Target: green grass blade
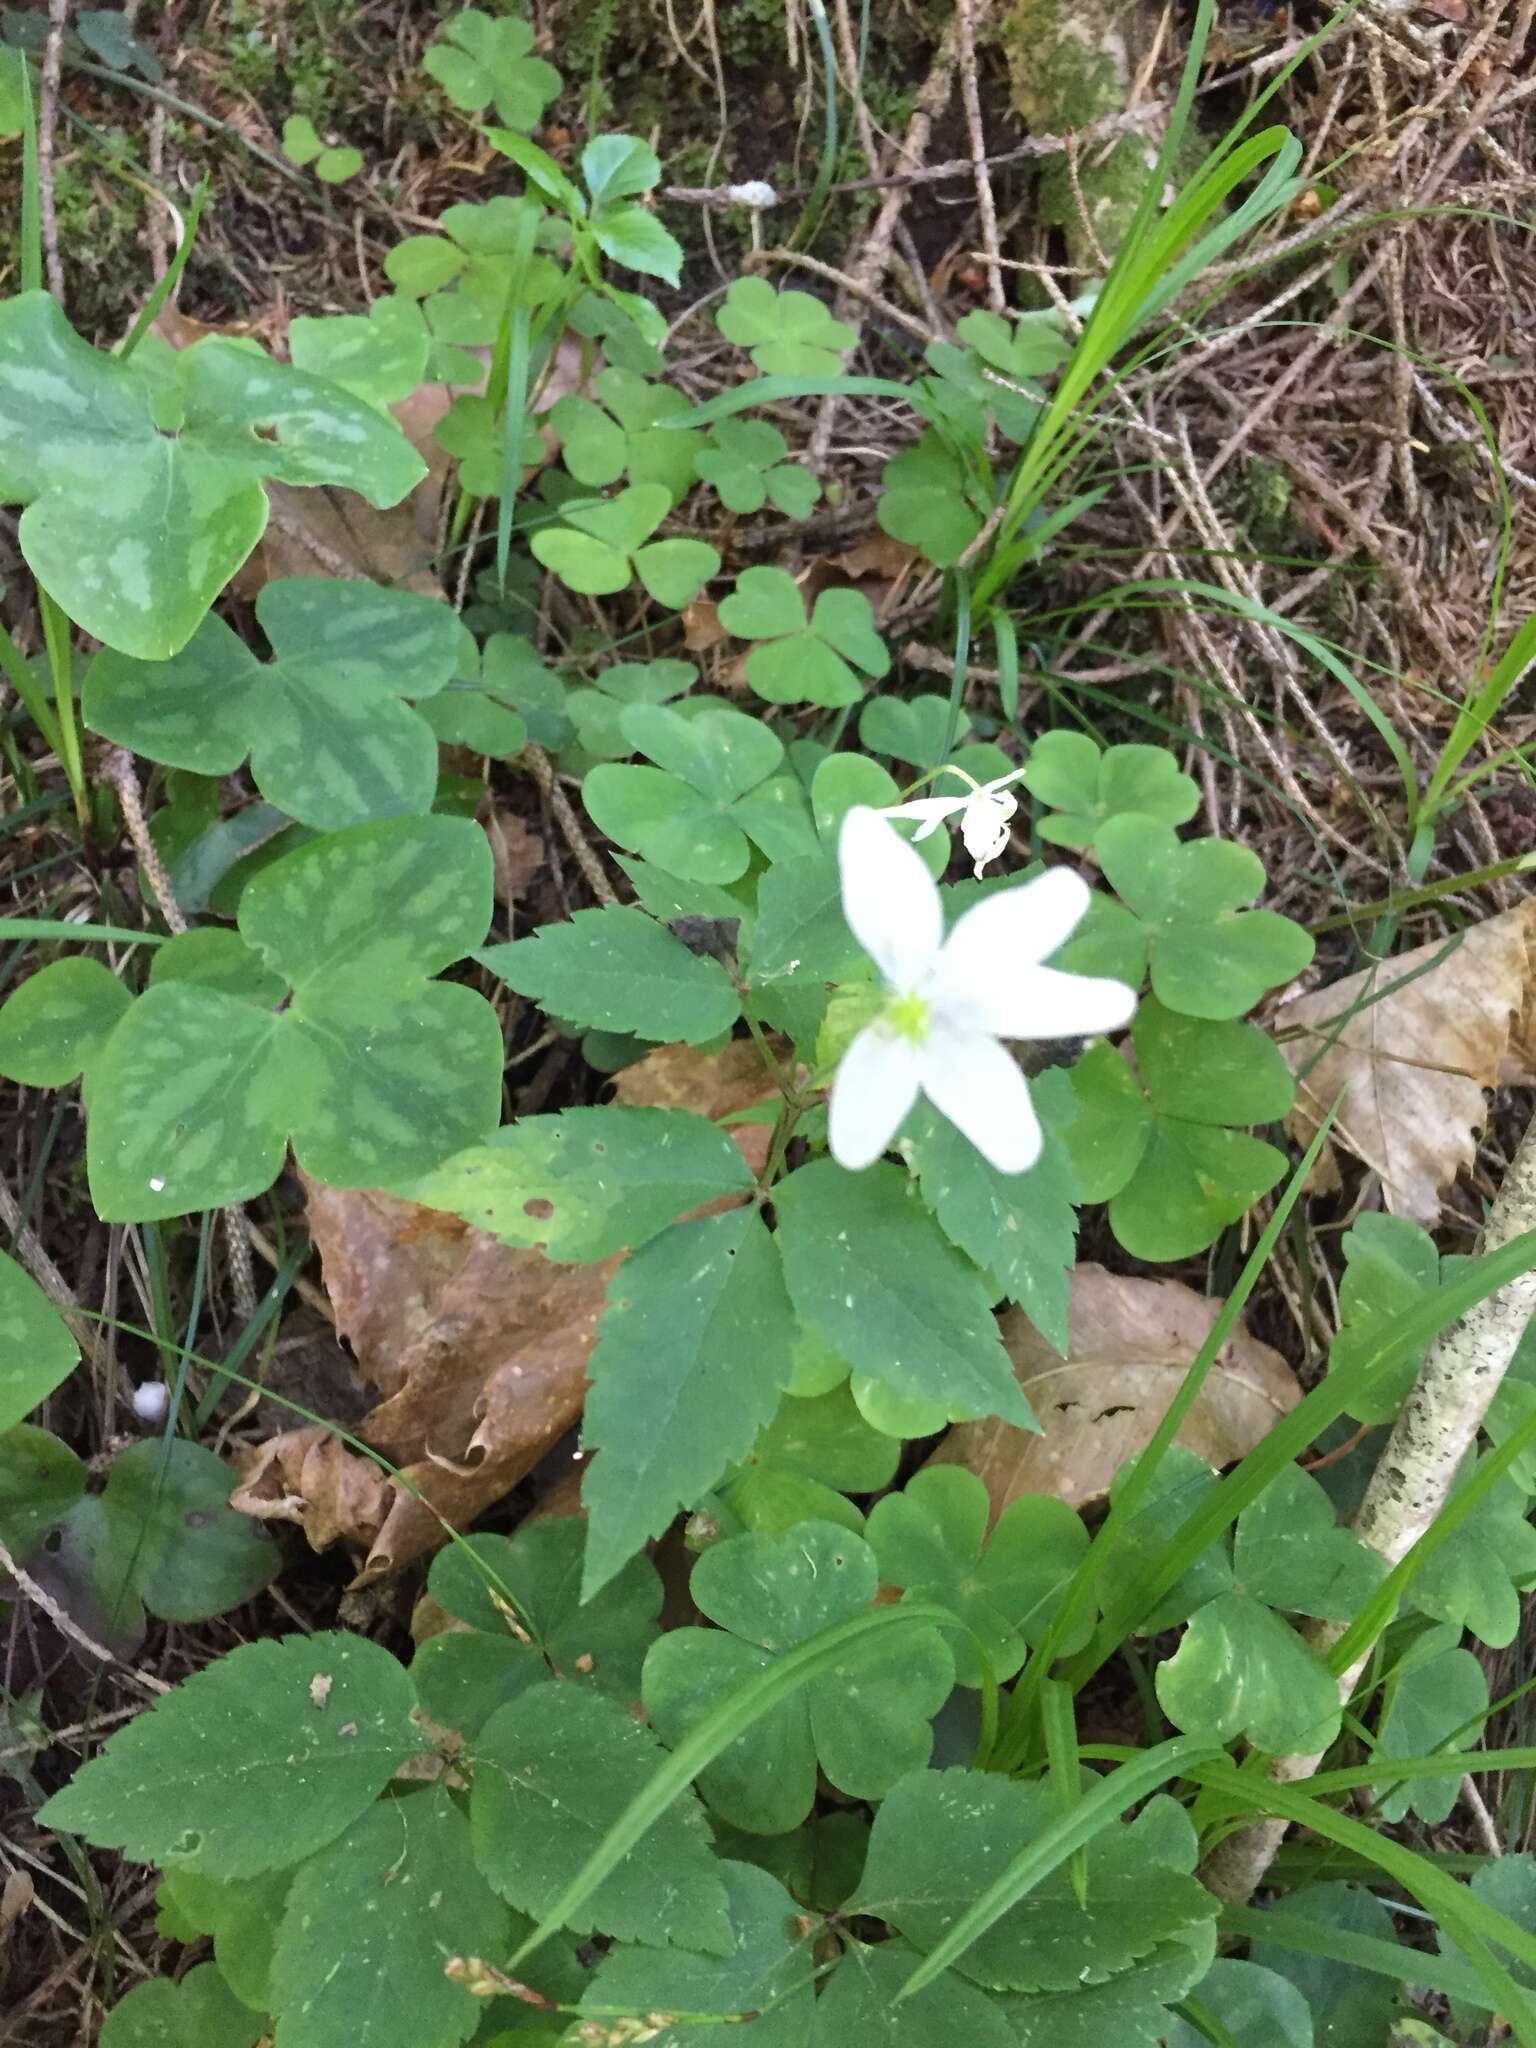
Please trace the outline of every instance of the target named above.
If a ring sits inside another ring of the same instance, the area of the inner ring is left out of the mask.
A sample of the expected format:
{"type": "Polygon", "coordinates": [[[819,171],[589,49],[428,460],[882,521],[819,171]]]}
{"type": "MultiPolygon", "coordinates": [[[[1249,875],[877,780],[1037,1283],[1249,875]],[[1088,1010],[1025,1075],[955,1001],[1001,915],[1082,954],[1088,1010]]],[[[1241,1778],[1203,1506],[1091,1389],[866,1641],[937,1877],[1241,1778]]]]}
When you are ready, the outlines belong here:
{"type": "Polygon", "coordinates": [[[104,924],[76,923],[61,919],[0,917],[0,939],[57,939],[103,943],[116,942],[155,945],[163,944],[167,935],[104,924]]]}
{"type": "Polygon", "coordinates": [[[1426,820],[1433,819],[1448,796],[1450,784],[1463,759],[1480,738],[1536,658],[1536,613],[1520,627],[1489,677],[1460,710],[1422,799],[1421,812],[1426,820]]]}
{"type": "Polygon", "coordinates": [[[1237,1938],[1268,1943],[1291,1953],[1342,1963],[1363,1972],[1410,1984],[1491,2011],[1488,1990],[1474,1973],[1446,1959],[1384,1939],[1358,1935],[1282,1909],[1224,1906],[1219,1924],[1223,1932],[1237,1938]]]}
{"type": "Polygon", "coordinates": [[[803,397],[839,395],[848,396],[878,396],[896,399],[915,408],[916,394],[912,385],[883,378],[837,374],[826,376],[755,376],[686,412],[657,421],[656,430],[678,430],[700,428],[759,405],[803,397]]]}
{"type": "Polygon", "coordinates": [[[192,199],[175,253],[165,272],[144,304],[130,332],[115,351],[122,360],[129,358],[147,333],[161,310],[176,290],[191,254],[210,189],[209,175],[205,173],[192,199]]]}
{"type": "Polygon", "coordinates": [[[904,1983],[897,1995],[898,2002],[914,1995],[950,1967],[995,1922],[1125,1810],[1216,1753],[1215,1744],[1181,1736],[1159,1745],[1103,1777],[1093,1790],[1047,1828],[1000,1875],[965,1912],[904,1983]]]}

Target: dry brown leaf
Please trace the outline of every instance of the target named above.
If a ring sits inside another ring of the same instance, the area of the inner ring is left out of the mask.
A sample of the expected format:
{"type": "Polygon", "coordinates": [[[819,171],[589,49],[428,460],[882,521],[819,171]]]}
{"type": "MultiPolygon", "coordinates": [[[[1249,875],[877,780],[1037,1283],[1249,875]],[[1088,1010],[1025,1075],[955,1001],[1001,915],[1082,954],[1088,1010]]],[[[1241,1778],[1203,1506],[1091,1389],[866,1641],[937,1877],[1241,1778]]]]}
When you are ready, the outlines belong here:
{"type": "Polygon", "coordinates": [[[546,850],[543,838],[530,827],[522,816],[497,802],[493,794],[488,792],[477,813],[487,833],[493,857],[494,893],[498,903],[509,906],[516,903],[545,864],[546,850]]]}
{"type": "Polygon", "coordinates": [[[703,653],[727,642],[731,636],[719,622],[717,605],[710,600],[700,598],[687,605],[681,614],[684,627],[684,645],[689,653],[703,653]]]}
{"type": "MultiPolygon", "coordinates": [[[[717,1053],[706,1053],[682,1044],[657,1047],[615,1077],[615,1101],[631,1106],[680,1107],[723,1123],[773,1096],[774,1090],[753,1040],[735,1040],[717,1053]]],[[[766,1162],[772,1134],[769,1124],[739,1125],[730,1132],[752,1172],[759,1173],[766,1162]]],[[[789,1047],[773,1040],[775,1053],[788,1060],[789,1047]]]]}
{"type": "Polygon", "coordinates": [[[292,1522],[303,1528],[313,1548],[319,1551],[342,1539],[370,1548],[382,1527],[392,1498],[391,1484],[376,1464],[355,1452],[328,1428],[309,1426],[284,1432],[260,1445],[246,1458],[240,1484],[231,1496],[232,1507],[259,1520],[292,1522]]]}
{"type": "Polygon", "coordinates": [[[1536,1082],[1536,904],[1536,898],[1467,930],[1436,967],[1427,967],[1446,946],[1436,941],[1282,1005],[1273,1019],[1288,1060],[1298,1070],[1319,1053],[1333,1021],[1365,1001],[1299,1082],[1297,1100],[1286,1126],[1303,1143],[1309,1143],[1327,1106],[1344,1090],[1344,1099],[1331,1137],[1380,1174],[1387,1208],[1431,1226],[1440,1220],[1440,1194],[1475,1157],[1477,1135],[1487,1118],[1486,1089],[1536,1082]],[[1370,1003],[1370,994],[1384,986],[1394,991],[1370,1003]]]}
{"type": "MultiPolygon", "coordinates": [[[[510,1248],[454,1217],[371,1191],[343,1191],[307,1181],[311,1223],[339,1333],[350,1341],[362,1374],[383,1396],[356,1432],[395,1463],[422,1499],[385,1477],[383,1518],[371,1529],[368,1516],[340,1533],[370,1546],[360,1580],[375,1579],[436,1547],[442,1539],[441,1518],[464,1527],[519,1482],[580,1416],[587,1364],[616,1256],[595,1266],[555,1266],[533,1251],[510,1248]]],[[[338,1477],[306,1516],[308,1467],[300,1464],[298,1485],[280,1457],[269,1460],[272,1497],[295,1502],[291,1518],[329,1533],[337,1515],[325,1512],[346,1499],[338,1477]]]]}
{"type": "MultiPolygon", "coordinates": [[[[1178,1282],[1125,1277],[1091,1263],[1079,1266],[1072,1277],[1068,1359],[1061,1359],[1018,1308],[1005,1311],[999,1325],[1020,1383],[1043,1428],[1039,1435],[993,1418],[952,1427],[931,1462],[962,1464],[977,1474],[987,1486],[993,1519],[1024,1494],[1055,1494],[1077,1509],[1105,1498],[1116,1469],[1148,1443],[1222,1306],[1178,1282]]],[[[1177,1440],[1218,1469],[1246,1455],[1300,1398],[1301,1389],[1283,1357],[1239,1326],[1223,1348],[1177,1440]]]]}

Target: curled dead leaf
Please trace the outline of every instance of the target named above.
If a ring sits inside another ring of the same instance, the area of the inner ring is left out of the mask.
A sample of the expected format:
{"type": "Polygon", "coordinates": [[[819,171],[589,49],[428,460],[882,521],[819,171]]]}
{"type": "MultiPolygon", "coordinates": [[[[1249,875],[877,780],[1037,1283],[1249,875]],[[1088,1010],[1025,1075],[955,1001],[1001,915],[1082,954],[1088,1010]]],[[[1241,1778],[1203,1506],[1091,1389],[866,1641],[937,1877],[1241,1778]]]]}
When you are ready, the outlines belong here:
{"type": "Polygon", "coordinates": [[[354,1451],[330,1430],[312,1425],[283,1433],[257,1446],[246,1458],[241,1480],[231,1497],[232,1507],[259,1520],[289,1522],[302,1527],[317,1552],[342,1539],[370,1548],[383,1524],[392,1496],[390,1482],[377,1465],[354,1451]]]}
{"type": "MultiPolygon", "coordinates": [[[[734,1040],[718,1052],[706,1053],[682,1044],[657,1047],[615,1077],[615,1101],[632,1106],[684,1108],[729,1126],[732,1116],[771,1099],[774,1090],[754,1041],[734,1040]]],[[[730,1133],[754,1174],[766,1164],[772,1128],[767,1124],[737,1125],[730,1133]]],[[[776,1055],[787,1061],[790,1048],[781,1042],[772,1042],[776,1055]]]]}
{"type": "Polygon", "coordinates": [[[516,903],[545,864],[546,850],[543,838],[517,813],[497,802],[493,794],[488,793],[477,814],[484,826],[492,850],[495,898],[499,903],[510,906],[516,903]]]}
{"type": "Polygon", "coordinates": [[[1330,1137],[1380,1174],[1387,1208],[1431,1226],[1440,1220],[1440,1194],[1476,1156],[1476,1135],[1487,1120],[1486,1090],[1536,1082],[1536,899],[1469,928],[1448,951],[1446,940],[1431,943],[1284,1004],[1273,1018],[1283,1051],[1298,1076],[1298,1094],[1286,1127],[1303,1143],[1309,1143],[1326,1108],[1343,1092],[1340,1114],[1330,1137]]]}
{"type": "MultiPolygon", "coordinates": [[[[1103,1500],[1119,1466],[1146,1446],[1223,1305],[1175,1281],[1123,1277],[1092,1263],[1079,1266],[1072,1278],[1067,1359],[1055,1353],[1018,1308],[1005,1311],[999,1325],[1018,1379],[1042,1426],[1040,1435],[990,1417],[951,1428],[930,1462],[962,1464],[987,1486],[993,1519],[1024,1494],[1055,1494],[1077,1509],[1103,1500]]],[[[1218,1469],[1246,1455],[1300,1398],[1300,1386],[1283,1357],[1239,1326],[1224,1346],[1177,1440],[1218,1469]]]]}

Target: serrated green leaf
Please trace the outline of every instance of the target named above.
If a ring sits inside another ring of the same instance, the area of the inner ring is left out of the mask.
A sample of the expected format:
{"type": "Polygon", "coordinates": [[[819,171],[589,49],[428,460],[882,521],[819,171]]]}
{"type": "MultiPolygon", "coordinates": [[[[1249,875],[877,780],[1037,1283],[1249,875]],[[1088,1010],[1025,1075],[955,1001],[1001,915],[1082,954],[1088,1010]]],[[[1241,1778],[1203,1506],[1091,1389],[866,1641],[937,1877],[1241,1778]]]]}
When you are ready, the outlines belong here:
{"type": "Polygon", "coordinates": [[[0,498],[23,503],[19,542],[31,570],[79,626],[119,651],[143,659],[166,659],[187,643],[212,601],[261,537],[268,516],[263,476],[298,485],[343,484],[382,509],[398,502],[425,473],[425,464],[394,423],[340,389],[267,358],[254,344],[212,336],[179,353],[146,340],[131,360],[98,353],[73,332],[52,295],[36,290],[10,299],[0,311],[0,498]]]}
{"type": "Polygon", "coordinates": [[[1336,1681],[1322,1662],[1292,1628],[1258,1601],[1236,1591],[1220,1595],[1194,1613],[1174,1656],[1158,1666],[1154,1680],[1159,1701],[1175,1728],[1225,1743],[1242,1734],[1256,1749],[1275,1754],[1309,1754],[1327,1749],[1339,1730],[1340,1710],[1336,1681]]]}
{"type": "Polygon", "coordinates": [[[817,2005],[811,2048],[918,2048],[1015,2048],[1015,2036],[997,2003],[950,1971],[912,1997],[896,2001],[918,1958],[900,1941],[871,1947],[851,1945],[832,1974],[817,2005]]]}
{"type": "Polygon", "coordinates": [[[537,1000],[551,1013],[576,1023],[643,1036],[654,1041],[704,1044],[728,1029],[740,1013],[740,1004],[720,963],[694,955],[666,929],[631,906],[614,906],[577,912],[568,922],[544,925],[534,937],[483,949],[477,957],[519,993],[537,1000]]]}
{"type": "MultiPolygon", "coordinates": [[[[1086,1848],[1085,1905],[1074,1885],[1071,1866],[1063,1864],[1022,1897],[956,1961],[959,1973],[994,1990],[1067,1990],[1109,1979],[1181,1930],[1214,1917],[1217,1902],[1196,1880],[1169,1867],[1132,1829],[1117,1823],[1098,1833],[1086,1848]]],[[[909,1775],[892,1790],[875,1818],[866,1869],[850,1909],[884,1917],[919,1949],[929,1951],[1056,1814],[1055,1794],[1047,1784],[1026,1785],[984,1772],[952,1770],[909,1775]]]]}
{"type": "Polygon", "coordinates": [[[636,1948],[615,1950],[599,1965],[582,2002],[594,2015],[676,2013],[702,2016],[696,2024],[687,2018],[671,2021],[650,2037],[652,2048],[695,2048],[718,2041],[719,2019],[738,2015],[751,2019],[753,2048],[805,2048],[814,2008],[811,1935],[798,1931],[798,1907],[781,1884],[763,1870],[741,1861],[721,1862],[734,1943],[731,1953],[706,1959],[676,1951],[660,1954],[636,1948]]]}
{"type": "Polygon", "coordinates": [[[1027,1428],[1037,1426],[1000,1341],[985,1283],[945,1239],[930,1216],[913,1202],[902,1170],[885,1162],[853,1175],[824,1159],[801,1168],[778,1185],[774,1195],[786,1281],[798,1316],[831,1348],[896,1391],[942,1402],[952,1417],[997,1414],[1027,1428]]]}
{"type": "Polygon", "coordinates": [[[100,960],[77,955],[44,966],[22,983],[0,1010],[0,1074],[31,1087],[59,1087],[71,1082],[93,1059],[131,1003],[130,991],[100,960]]]}
{"type": "MultiPolygon", "coordinates": [[[[517,1909],[537,1919],[548,1911],[613,1823],[654,1774],[663,1754],[654,1737],[613,1700],[563,1684],[536,1685],[493,1716],[473,1744],[470,1816],[476,1862],[494,1887],[517,1909]]],[[[688,1793],[673,1803],[592,1893],[589,1908],[567,1924],[579,1935],[598,1930],[618,1938],[730,1955],[736,1943],[702,1808],[688,1793]]]]}
{"type": "Polygon", "coordinates": [[[1336,1522],[1333,1505],[1319,1482],[1293,1464],[1282,1469],[1258,1498],[1239,1514],[1235,1529],[1234,1572],[1238,1584],[1251,1596],[1278,1610],[1326,1619],[1349,1621],[1380,1584],[1388,1567],[1381,1556],[1336,1522]]]}
{"type": "MultiPolygon", "coordinates": [[[[1057,1602],[1088,1550],[1088,1537],[1080,1518],[1065,1502],[1050,1496],[1026,1496],[1005,1509],[988,1540],[989,1501],[986,1488],[973,1473],[956,1466],[936,1466],[916,1473],[901,1492],[886,1495],[871,1511],[866,1528],[884,1579],[904,1589],[908,1597],[946,1606],[963,1620],[989,1658],[993,1677],[1000,1683],[1014,1677],[1054,1617],[1057,1602]]],[[[984,1674],[976,1646],[965,1636],[955,1641],[956,1677],[961,1685],[980,1686],[984,1674]]],[[[1067,1655],[1081,1643],[1060,1645],[1067,1655]]]]}
{"type": "Polygon", "coordinates": [[[441,1786],[375,1805],[297,1872],[279,1930],[272,1962],[272,2010],[286,2048],[333,2048],[341,2038],[360,2048],[451,2048],[476,2030],[483,2006],[444,1970],[453,1957],[497,1958],[510,1943],[513,1919],[474,1866],[468,1822],[441,1786]]]}
{"type": "Polygon", "coordinates": [[[1008,1175],[996,1171],[950,1121],[921,1106],[901,1137],[902,1148],[917,1170],[922,1196],[952,1242],[992,1277],[999,1292],[1018,1304],[1053,1348],[1066,1356],[1069,1285],[1076,1244],[1076,1186],[1068,1153],[1059,1135],[1047,1129],[1039,1159],[1027,1173],[1008,1175]]]}
{"type": "Polygon", "coordinates": [[[176,658],[151,664],[105,649],[86,671],[83,704],[91,728],[139,753],[200,774],[225,775],[250,755],[253,779],[264,796],[287,815],[323,830],[431,809],[437,778],[437,740],[430,726],[401,699],[434,695],[455,673],[460,627],[450,606],[411,593],[352,581],[299,577],[267,584],[257,599],[257,617],[275,652],[271,663],[259,664],[225,622],[210,615],[176,658]]]}
{"type": "Polygon", "coordinates": [[[588,1370],[591,1386],[584,1417],[584,1444],[594,1455],[582,1491],[590,1523],[584,1589],[594,1593],[651,1536],[659,1535],[679,1509],[690,1506],[748,1451],[758,1428],[771,1418],[790,1373],[791,1320],[776,1251],[757,1210],[748,1208],[674,1225],[630,1257],[615,1277],[588,1370]]]}
{"type": "MultiPolygon", "coordinates": [[[[873,1648],[850,1658],[763,1717],[700,1775],[699,1786],[714,1811],[751,1834],[780,1834],[804,1820],[815,1798],[817,1761],[832,1784],[855,1798],[879,1798],[903,1771],[926,1764],[932,1746],[931,1720],[954,1684],[954,1662],[940,1634],[925,1630],[905,1639],[899,1649],[873,1648]]],[[[870,1608],[879,1585],[874,1555],[856,1533],[811,1520],[780,1536],[752,1531],[717,1544],[698,1562],[690,1588],[698,1608],[730,1634],[691,1628],[674,1630],[654,1644],[646,1657],[642,1694],[652,1723],[674,1747],[745,1680],[815,1633],[870,1608]]]]}
{"type": "Polygon", "coordinates": [[[319,1633],[244,1644],[200,1670],[120,1729],[40,1812],[42,1824],[146,1861],[175,1864],[221,1880],[246,1876],[296,1863],[334,1839],[370,1806],[401,1764],[425,1747],[410,1717],[413,1696],[407,1675],[385,1649],[358,1635],[319,1633]]]}
{"type": "Polygon", "coordinates": [[[747,1192],[755,1184],[740,1152],[725,1133],[701,1117],[685,1110],[617,1106],[571,1109],[557,1115],[529,1117],[496,1132],[487,1143],[459,1154],[400,1192],[426,1207],[449,1210],[509,1245],[540,1248],[552,1259],[584,1264],[642,1244],[686,1212],[720,1196],[747,1192]]]}
{"type": "Polygon", "coordinates": [[[594,215],[591,230],[604,256],[644,275],[657,277],[675,287],[680,283],[684,252],[681,245],[651,212],[638,205],[620,204],[605,207],[594,215]]]}
{"type": "Polygon", "coordinates": [[[19,1423],[0,1433],[0,1541],[23,1566],[50,1526],[62,1518],[86,1494],[86,1465],[64,1444],[47,1430],[19,1423]]]}
{"type": "Polygon", "coordinates": [[[66,1379],[80,1359],[79,1347],[56,1310],[36,1282],[10,1257],[0,1253],[0,1433],[20,1422],[66,1379]]]}
{"type": "Polygon", "coordinates": [[[234,1995],[215,1964],[205,1962],[178,1981],[163,1979],[137,1984],[109,2011],[99,2037],[101,2048],[253,2048],[265,2029],[265,2020],[242,2004],[234,1995]]]}

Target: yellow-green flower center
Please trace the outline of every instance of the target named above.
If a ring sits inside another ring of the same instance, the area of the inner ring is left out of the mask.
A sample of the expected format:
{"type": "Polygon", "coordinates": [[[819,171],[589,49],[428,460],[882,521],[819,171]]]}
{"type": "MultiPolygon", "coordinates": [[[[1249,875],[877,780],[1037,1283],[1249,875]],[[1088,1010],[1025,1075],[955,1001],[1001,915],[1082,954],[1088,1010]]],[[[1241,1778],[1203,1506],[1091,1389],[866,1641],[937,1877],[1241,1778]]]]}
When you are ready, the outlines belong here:
{"type": "Polygon", "coordinates": [[[919,1044],[928,1036],[930,1008],[929,1002],[922,995],[910,992],[893,996],[886,1005],[880,1021],[891,1035],[905,1039],[914,1044],[919,1044]]]}

